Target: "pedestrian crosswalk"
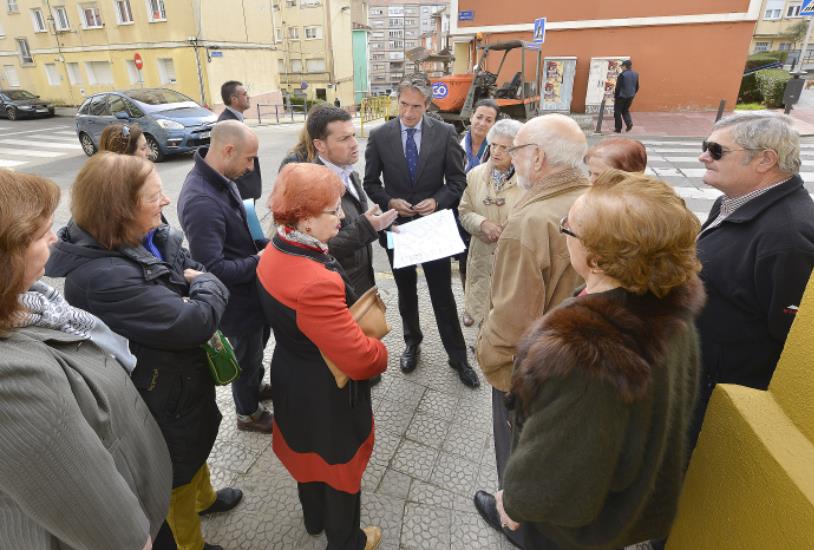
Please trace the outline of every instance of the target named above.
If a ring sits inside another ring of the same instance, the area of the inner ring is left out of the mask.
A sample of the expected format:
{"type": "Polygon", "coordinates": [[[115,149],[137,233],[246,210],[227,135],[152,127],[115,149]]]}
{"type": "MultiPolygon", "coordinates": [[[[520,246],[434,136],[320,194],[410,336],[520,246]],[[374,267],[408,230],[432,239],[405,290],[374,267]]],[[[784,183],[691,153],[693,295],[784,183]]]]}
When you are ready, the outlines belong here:
{"type": "Polygon", "coordinates": [[[61,125],[31,130],[19,125],[0,124],[0,168],[17,169],[24,168],[28,165],[38,164],[84,154],[74,131],[70,125],[61,125]]]}

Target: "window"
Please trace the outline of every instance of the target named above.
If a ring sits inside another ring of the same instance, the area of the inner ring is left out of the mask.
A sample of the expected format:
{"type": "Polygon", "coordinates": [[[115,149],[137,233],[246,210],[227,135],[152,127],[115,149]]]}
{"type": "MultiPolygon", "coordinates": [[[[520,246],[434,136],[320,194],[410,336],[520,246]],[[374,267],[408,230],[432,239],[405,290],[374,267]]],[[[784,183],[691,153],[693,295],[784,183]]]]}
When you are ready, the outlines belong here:
{"type": "Polygon", "coordinates": [[[421,10],[422,12],[422,13],[426,14],[430,13],[431,7],[429,6],[422,6],[421,10]]]}
{"type": "Polygon", "coordinates": [[[769,43],[767,42],[756,42],[755,44],[754,53],[764,52],[769,50],[769,43]]]}
{"type": "Polygon", "coordinates": [[[278,27],[276,28],[275,29],[275,38],[276,42],[282,42],[282,28],[278,27]]]}
{"type": "Polygon", "coordinates": [[[70,26],[67,12],[64,6],[55,6],[52,11],[53,13],[54,23],[57,31],[66,31],[70,30],[70,26]]]}
{"type": "MultiPolygon", "coordinates": [[[[372,42],[374,43],[370,43],[369,45],[371,49],[383,49],[383,43],[377,42],[372,42]]],[[[375,55],[374,58],[375,60],[375,55]]]]}
{"type": "Polygon", "coordinates": [[[417,20],[413,19],[405,19],[404,23],[406,27],[407,26],[415,26],[418,24],[417,20]]]}
{"type": "Polygon", "coordinates": [[[404,8],[400,6],[390,6],[392,7],[388,7],[388,16],[393,17],[399,17],[404,15],[404,8]]]}
{"type": "Polygon", "coordinates": [[[1,37],[5,36],[5,32],[2,25],[2,22],[0,22],[0,37],[1,37]]]}
{"type": "Polygon", "coordinates": [[[392,28],[399,28],[403,26],[403,20],[401,19],[389,19],[389,26],[392,28]]]}
{"type": "Polygon", "coordinates": [[[801,6],[799,5],[791,5],[789,6],[788,7],[786,17],[799,17],[799,14],[801,6]]]}
{"type": "Polygon", "coordinates": [[[33,64],[33,58],[31,54],[27,39],[23,38],[16,39],[18,48],[18,52],[20,56],[22,64],[33,64]]]}
{"type": "Polygon", "coordinates": [[[764,19],[769,20],[779,19],[781,14],[781,9],[766,9],[764,19]]]}
{"type": "Polygon", "coordinates": [[[44,67],[48,81],[51,86],[59,86],[61,80],[59,75],[55,64],[51,63],[45,63],[44,67]]]}
{"type": "MultiPolygon", "coordinates": [[[[385,55],[382,53],[371,54],[371,59],[375,61],[380,61],[385,59],[385,55]]],[[[381,47],[381,45],[378,46],[381,47]]]]}
{"type": "Polygon", "coordinates": [[[369,11],[369,15],[373,16],[382,15],[384,14],[384,9],[380,7],[371,7],[369,11]]]}
{"type": "Polygon", "coordinates": [[[286,0],[286,7],[296,7],[297,5],[297,0],[286,0]]]}
{"type": "Polygon", "coordinates": [[[88,77],[88,81],[90,85],[104,85],[113,84],[113,75],[110,63],[105,61],[90,61],[85,63],[85,71],[88,77]]]}
{"type": "Polygon", "coordinates": [[[380,28],[384,27],[386,22],[383,20],[374,20],[370,22],[371,27],[380,28]]]}
{"type": "Polygon", "coordinates": [[[85,3],[78,6],[80,17],[80,21],[84,29],[102,28],[103,26],[100,10],[95,3],[85,3]]]}
{"type": "Polygon", "coordinates": [[[19,11],[17,0],[7,0],[7,9],[8,13],[18,13],[19,11]]]}
{"type": "Polygon", "coordinates": [[[78,85],[82,83],[81,70],[78,63],[74,62],[70,62],[66,64],[69,81],[71,85],[78,85]]]}
{"type": "Polygon", "coordinates": [[[388,34],[389,38],[401,38],[403,35],[402,31],[398,30],[399,31],[394,31],[390,30],[388,34]]]}
{"type": "Polygon", "coordinates": [[[117,20],[117,23],[121,25],[124,24],[130,24],[134,22],[130,1],[131,0],[115,0],[115,4],[117,20]]]}
{"type": "Polygon", "coordinates": [[[13,87],[19,87],[20,83],[16,67],[13,65],[4,65],[4,71],[8,86],[13,87]]]}
{"type": "Polygon", "coordinates": [[[402,60],[403,62],[404,57],[404,53],[402,52],[389,52],[388,55],[388,59],[391,60],[402,60]]]}
{"type": "Polygon", "coordinates": [[[166,17],[165,4],[164,0],[146,0],[147,3],[148,19],[151,22],[155,22],[166,21],[166,17]]]}
{"type": "Polygon", "coordinates": [[[416,7],[408,7],[404,9],[404,14],[407,15],[414,15],[412,16],[418,15],[418,11],[416,7]]]}
{"type": "Polygon", "coordinates": [[[291,72],[294,73],[302,73],[302,61],[300,60],[292,60],[291,63],[291,72]]]}
{"type": "Polygon", "coordinates": [[[418,41],[412,40],[407,40],[409,41],[405,41],[405,47],[408,48],[413,48],[418,47],[418,41]]]}
{"type": "Polygon", "coordinates": [[[306,62],[306,72],[311,73],[317,73],[326,71],[326,65],[324,59],[307,59],[306,62]]]}
{"type": "Polygon", "coordinates": [[[767,0],[765,7],[764,15],[764,19],[768,20],[779,19],[782,15],[785,3],[785,0],[767,0]]]}
{"type": "Polygon", "coordinates": [[[300,7],[304,8],[317,7],[321,5],[319,1],[320,0],[300,0],[300,7]]]}
{"type": "Polygon", "coordinates": [[[305,37],[306,40],[319,39],[323,38],[322,27],[320,26],[312,26],[308,27],[304,27],[305,37]]]}
{"type": "Polygon", "coordinates": [[[35,32],[46,32],[47,29],[44,16],[42,10],[39,8],[32,8],[31,11],[31,15],[34,28],[35,32]]]}
{"type": "Polygon", "coordinates": [[[101,95],[93,98],[89,107],[88,111],[90,115],[99,116],[108,116],[111,114],[108,103],[107,99],[107,95],[101,95]]]}
{"type": "Polygon", "coordinates": [[[126,66],[128,74],[129,84],[137,84],[143,81],[140,71],[137,68],[134,61],[131,59],[126,60],[126,66]]]}
{"type": "Polygon", "coordinates": [[[299,27],[293,26],[292,26],[288,28],[288,38],[291,39],[298,39],[299,37],[299,27]]]}
{"type": "Polygon", "coordinates": [[[786,42],[781,42],[778,47],[779,51],[789,51],[790,49],[790,43],[786,42]]]}
{"type": "Polygon", "coordinates": [[[403,46],[403,42],[399,40],[394,40],[396,41],[392,41],[388,42],[388,47],[392,49],[395,48],[402,48],[403,46]]]}
{"type": "Polygon", "coordinates": [[[384,33],[382,32],[372,32],[370,36],[371,40],[380,40],[384,39],[384,33]]]}
{"type": "Polygon", "coordinates": [[[286,69],[285,60],[283,59],[278,59],[278,72],[282,74],[282,73],[286,73],[286,69]]]}
{"type": "Polygon", "coordinates": [[[176,75],[174,67],[174,61],[170,58],[158,58],[158,65],[160,80],[161,84],[176,84],[176,75]]]}

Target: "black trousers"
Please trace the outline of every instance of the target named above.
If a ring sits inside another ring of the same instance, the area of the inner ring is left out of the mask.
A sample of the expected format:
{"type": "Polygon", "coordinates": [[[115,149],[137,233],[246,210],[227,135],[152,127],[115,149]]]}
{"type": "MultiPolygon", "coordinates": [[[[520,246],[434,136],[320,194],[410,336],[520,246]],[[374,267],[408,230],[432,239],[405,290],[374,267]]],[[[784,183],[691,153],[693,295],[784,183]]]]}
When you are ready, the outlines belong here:
{"type": "Polygon", "coordinates": [[[236,358],[241,368],[240,376],[230,384],[237,413],[243,415],[250,415],[255,413],[259,406],[259,392],[265,372],[263,365],[264,350],[270,335],[270,327],[262,325],[241,335],[229,335],[229,339],[234,348],[236,358]]]}
{"type": "MultiPolygon", "coordinates": [[[[457,307],[451,286],[451,268],[450,257],[421,264],[429,289],[431,302],[442,343],[450,359],[461,361],[467,361],[466,347],[457,313],[457,307]]],[[[415,266],[393,269],[393,251],[387,248],[387,253],[398,290],[398,302],[400,315],[402,319],[404,339],[407,345],[418,345],[424,340],[420,324],[417,289],[417,271],[415,266]]]]}
{"type": "Polygon", "coordinates": [[[177,550],[177,546],[172,532],[166,521],[165,521],[156,535],[155,539],[152,546],[153,550],[177,550]]]}
{"type": "Polygon", "coordinates": [[[317,534],[324,530],[328,541],[327,550],[363,550],[367,539],[360,527],[360,518],[361,492],[352,494],[336,490],[323,482],[311,482],[309,483],[298,483],[299,498],[303,509],[304,521],[307,531],[312,534],[317,534]]]}
{"type": "Polygon", "coordinates": [[[616,98],[614,101],[614,111],[615,131],[619,133],[622,129],[622,121],[624,120],[625,125],[630,128],[633,124],[629,109],[634,98],[616,98]]]}

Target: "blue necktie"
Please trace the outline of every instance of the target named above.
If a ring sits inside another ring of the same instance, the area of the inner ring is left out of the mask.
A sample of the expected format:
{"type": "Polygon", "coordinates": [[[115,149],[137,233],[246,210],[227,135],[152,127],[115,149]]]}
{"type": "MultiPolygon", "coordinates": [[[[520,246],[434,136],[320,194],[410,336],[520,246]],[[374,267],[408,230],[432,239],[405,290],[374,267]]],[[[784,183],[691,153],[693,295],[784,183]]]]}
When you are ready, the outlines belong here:
{"type": "Polygon", "coordinates": [[[405,150],[405,154],[410,181],[414,184],[415,180],[419,153],[414,137],[416,131],[415,127],[406,129],[407,135],[405,150]]]}

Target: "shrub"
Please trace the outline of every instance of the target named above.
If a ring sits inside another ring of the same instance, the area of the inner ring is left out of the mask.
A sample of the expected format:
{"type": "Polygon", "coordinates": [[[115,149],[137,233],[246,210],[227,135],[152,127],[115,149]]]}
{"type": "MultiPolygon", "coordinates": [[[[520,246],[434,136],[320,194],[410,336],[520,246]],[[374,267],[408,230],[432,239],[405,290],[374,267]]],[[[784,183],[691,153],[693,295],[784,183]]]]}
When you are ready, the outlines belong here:
{"type": "Polygon", "coordinates": [[[743,77],[742,80],[738,95],[738,103],[746,103],[761,102],[763,98],[758,88],[756,76],[755,77],[756,72],[743,77]]]}
{"type": "Polygon", "coordinates": [[[781,51],[769,51],[767,52],[762,52],[750,55],[747,59],[745,67],[745,71],[747,71],[767,65],[778,61],[784,64],[789,52],[781,51]]]}
{"type": "Polygon", "coordinates": [[[779,107],[783,105],[783,95],[787,82],[791,79],[791,75],[786,71],[779,69],[768,69],[759,71],[755,73],[758,89],[763,97],[764,103],[767,107],[774,108],[779,107]]]}

